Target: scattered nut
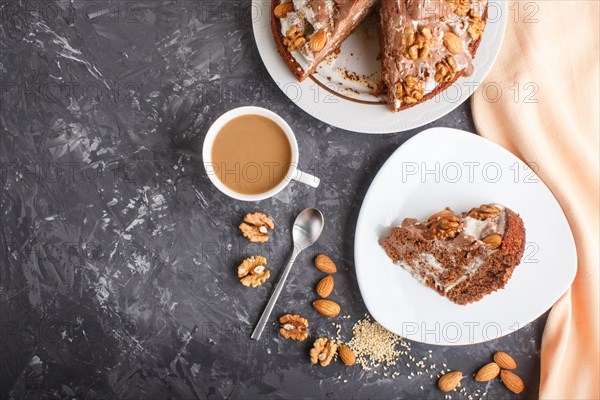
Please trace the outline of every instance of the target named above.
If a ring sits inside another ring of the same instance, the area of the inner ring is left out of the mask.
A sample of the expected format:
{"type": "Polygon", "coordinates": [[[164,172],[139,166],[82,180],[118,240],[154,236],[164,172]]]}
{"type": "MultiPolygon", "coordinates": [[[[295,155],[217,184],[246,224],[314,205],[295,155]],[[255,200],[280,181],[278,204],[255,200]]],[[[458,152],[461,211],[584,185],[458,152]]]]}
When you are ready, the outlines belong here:
{"type": "Polygon", "coordinates": [[[333,290],[334,286],[334,280],[332,276],[328,275],[320,280],[317,285],[316,287],[316,291],[319,296],[323,298],[325,298],[329,296],[333,290]]]}
{"type": "Polygon", "coordinates": [[[400,99],[406,104],[415,104],[423,98],[424,92],[424,85],[422,81],[415,75],[408,75],[402,81],[396,82],[395,87],[395,92],[394,94],[395,98],[400,99]]]}
{"type": "Polygon", "coordinates": [[[463,226],[463,222],[461,218],[456,215],[448,208],[434,214],[427,219],[426,225],[430,236],[436,239],[454,238],[459,233],[463,226]]]}
{"type": "Polygon", "coordinates": [[[308,320],[299,316],[299,315],[286,314],[281,316],[279,320],[281,327],[279,331],[284,338],[299,341],[305,341],[308,337],[308,332],[304,330],[309,326],[308,320]]]}
{"type": "Polygon", "coordinates": [[[274,16],[279,19],[284,18],[287,16],[288,12],[294,11],[294,7],[293,2],[289,2],[281,3],[274,8],[274,16]]]}
{"type": "Polygon", "coordinates": [[[519,394],[526,388],[523,382],[519,376],[508,370],[502,370],[500,373],[501,380],[507,388],[514,393],[519,394]]]}
{"type": "Polygon", "coordinates": [[[348,347],[344,345],[342,345],[338,347],[338,354],[342,362],[347,366],[353,366],[356,361],[356,357],[353,351],[348,347]]]}
{"type": "Polygon", "coordinates": [[[319,254],[315,259],[314,263],[316,267],[320,270],[325,273],[330,274],[337,272],[337,268],[334,262],[327,255],[323,254],[319,254]]]}
{"type": "Polygon", "coordinates": [[[455,75],[457,67],[457,63],[452,55],[447,55],[435,65],[436,71],[434,77],[435,81],[439,83],[445,83],[451,81],[455,75]]]}
{"type": "Polygon", "coordinates": [[[494,361],[498,364],[500,368],[504,369],[508,369],[511,370],[517,368],[517,365],[515,361],[511,356],[504,352],[496,352],[493,357],[494,361]]]}
{"type": "Polygon", "coordinates": [[[258,212],[246,214],[243,222],[238,226],[244,237],[248,238],[251,242],[258,243],[263,243],[269,240],[268,230],[273,230],[275,227],[274,221],[265,214],[258,212]]]}
{"type": "Polygon", "coordinates": [[[499,217],[501,210],[493,204],[482,204],[481,206],[472,209],[468,212],[468,216],[482,221],[487,219],[499,217]]]}
{"type": "Polygon", "coordinates": [[[474,379],[479,382],[483,382],[488,381],[497,377],[500,372],[500,368],[495,362],[491,362],[482,367],[477,373],[474,379]]]}
{"type": "Polygon", "coordinates": [[[313,34],[310,40],[310,49],[314,52],[318,52],[323,49],[327,41],[327,32],[324,30],[319,30],[313,34]]]}
{"type": "Polygon", "coordinates": [[[320,299],[313,302],[313,306],[316,311],[325,316],[329,317],[333,317],[337,316],[341,312],[341,308],[338,303],[331,300],[320,299]]]}
{"type": "Polygon", "coordinates": [[[502,243],[502,236],[498,234],[491,234],[493,235],[489,235],[482,239],[482,243],[483,241],[490,249],[494,250],[500,247],[502,243]]]}
{"type": "Polygon", "coordinates": [[[440,377],[438,381],[438,386],[440,390],[444,392],[448,392],[453,390],[457,387],[461,380],[463,376],[462,372],[458,371],[451,371],[453,372],[448,372],[440,377]]]}
{"type": "Polygon", "coordinates": [[[319,364],[324,367],[328,366],[336,353],[337,349],[337,345],[334,340],[332,340],[322,337],[315,340],[313,347],[310,351],[310,359],[312,364],[319,364]]]}
{"type": "Polygon", "coordinates": [[[251,286],[254,287],[258,286],[265,282],[270,276],[270,271],[266,269],[267,259],[262,256],[253,256],[245,259],[238,267],[238,276],[242,284],[247,287],[251,286]]]}
{"type": "Polygon", "coordinates": [[[443,36],[443,43],[446,48],[452,53],[456,54],[460,53],[463,49],[463,47],[461,39],[455,34],[451,32],[445,32],[443,36]]]}

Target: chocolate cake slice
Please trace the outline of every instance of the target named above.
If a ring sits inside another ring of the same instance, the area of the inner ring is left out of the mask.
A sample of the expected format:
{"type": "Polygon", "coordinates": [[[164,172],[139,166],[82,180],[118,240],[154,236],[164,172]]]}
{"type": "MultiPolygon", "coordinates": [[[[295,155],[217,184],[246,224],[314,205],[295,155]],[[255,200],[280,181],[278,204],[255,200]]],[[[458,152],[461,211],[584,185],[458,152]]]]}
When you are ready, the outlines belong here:
{"type": "Polygon", "coordinates": [[[271,0],[271,26],[277,49],[294,75],[300,81],[311,75],[323,59],[338,48],[343,41],[357,28],[375,4],[376,0],[271,0]]]}
{"type": "Polygon", "coordinates": [[[391,111],[399,111],[431,98],[448,87],[462,75],[469,76],[473,71],[472,61],[481,39],[487,15],[487,0],[381,0],[380,12],[382,59],[382,79],[387,91],[387,100],[391,111]]]}
{"type": "Polygon", "coordinates": [[[504,287],[522,258],[525,242],[525,231],[522,219],[510,209],[498,204],[484,204],[458,216],[449,207],[422,221],[412,218],[405,218],[400,226],[392,228],[387,236],[380,242],[389,257],[396,263],[408,271],[419,281],[455,303],[462,305],[474,302],[495,291],[504,287]]]}

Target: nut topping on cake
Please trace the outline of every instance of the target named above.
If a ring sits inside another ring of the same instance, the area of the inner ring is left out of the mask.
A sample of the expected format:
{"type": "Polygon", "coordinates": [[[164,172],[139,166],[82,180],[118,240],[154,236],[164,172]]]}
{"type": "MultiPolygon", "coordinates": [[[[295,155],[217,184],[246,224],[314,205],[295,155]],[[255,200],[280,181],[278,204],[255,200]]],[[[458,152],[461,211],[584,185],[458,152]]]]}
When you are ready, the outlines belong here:
{"type": "Polygon", "coordinates": [[[469,0],[446,0],[446,3],[450,6],[450,10],[454,13],[459,16],[466,16],[469,10],[469,0]]]}
{"type": "Polygon", "coordinates": [[[243,285],[247,287],[255,287],[260,285],[266,281],[270,276],[270,271],[266,269],[267,259],[262,256],[253,256],[245,259],[238,267],[238,277],[243,285]]]}
{"type": "Polygon", "coordinates": [[[298,25],[294,25],[288,29],[286,33],[286,37],[284,38],[283,43],[287,47],[288,51],[299,51],[303,47],[306,42],[306,38],[303,36],[304,32],[300,28],[298,25]]]}
{"type": "Polygon", "coordinates": [[[478,40],[481,36],[484,29],[484,23],[479,15],[474,10],[470,10],[468,14],[469,16],[469,25],[467,31],[469,35],[472,40],[478,40]]]}
{"type": "Polygon", "coordinates": [[[499,216],[501,211],[499,208],[492,204],[482,204],[480,207],[474,208],[469,211],[468,216],[482,221],[492,218],[495,218],[499,216]]]}
{"type": "Polygon", "coordinates": [[[492,234],[482,239],[482,243],[483,241],[489,248],[493,250],[498,248],[500,247],[502,243],[502,239],[501,235],[497,234],[492,234]]]}
{"type": "Polygon", "coordinates": [[[308,332],[304,330],[309,326],[308,320],[299,316],[299,315],[286,314],[281,316],[279,320],[281,327],[279,331],[282,336],[287,339],[291,339],[297,341],[305,341],[308,337],[308,332]]]}
{"type": "Polygon", "coordinates": [[[463,49],[462,42],[460,38],[455,34],[451,32],[445,32],[443,36],[443,42],[445,47],[452,53],[456,54],[460,53],[463,49]]]}
{"type": "Polygon", "coordinates": [[[409,75],[405,77],[403,82],[397,82],[395,85],[395,97],[402,100],[406,104],[413,104],[417,102],[423,98],[424,90],[424,86],[423,84],[416,75],[409,75]]]}
{"type": "Polygon", "coordinates": [[[451,81],[454,76],[456,72],[457,65],[455,60],[452,55],[446,55],[443,59],[436,64],[436,71],[434,77],[435,81],[439,83],[443,83],[451,81]]]}
{"type": "Polygon", "coordinates": [[[293,2],[285,2],[287,3],[282,3],[276,6],[274,10],[274,14],[276,18],[284,18],[287,16],[288,12],[294,11],[294,7],[293,2]]]}
{"type": "Polygon", "coordinates": [[[414,60],[426,58],[429,54],[431,47],[433,44],[433,37],[430,28],[426,26],[422,26],[416,33],[412,28],[406,28],[402,34],[401,47],[401,51],[404,56],[414,60]]]}
{"type": "Polygon", "coordinates": [[[313,34],[313,35],[310,40],[310,48],[313,52],[317,52],[323,49],[327,41],[327,32],[324,30],[320,30],[313,34]]]}
{"type": "Polygon", "coordinates": [[[328,339],[324,337],[322,337],[315,340],[313,347],[310,351],[310,359],[312,364],[317,364],[318,362],[321,366],[325,367],[329,365],[337,351],[337,344],[332,340],[328,339]]]}
{"type": "Polygon", "coordinates": [[[427,226],[429,235],[436,239],[454,238],[462,228],[463,224],[462,219],[454,214],[450,209],[446,208],[446,209],[434,214],[427,219],[426,226],[427,226]]]}

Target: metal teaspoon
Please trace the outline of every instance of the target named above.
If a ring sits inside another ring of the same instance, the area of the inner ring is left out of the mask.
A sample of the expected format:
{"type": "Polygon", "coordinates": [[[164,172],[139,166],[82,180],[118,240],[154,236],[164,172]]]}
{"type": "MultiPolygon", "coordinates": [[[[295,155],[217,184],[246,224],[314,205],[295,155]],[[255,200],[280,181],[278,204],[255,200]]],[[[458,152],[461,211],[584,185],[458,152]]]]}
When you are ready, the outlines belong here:
{"type": "Polygon", "coordinates": [[[260,319],[250,338],[258,341],[268,321],[279,296],[285,284],[287,277],[296,258],[300,252],[315,243],[322,231],[324,226],[324,218],[321,212],[314,208],[307,208],[297,216],[293,226],[292,235],[294,246],[289,260],[271,297],[262,314],[260,319]]]}

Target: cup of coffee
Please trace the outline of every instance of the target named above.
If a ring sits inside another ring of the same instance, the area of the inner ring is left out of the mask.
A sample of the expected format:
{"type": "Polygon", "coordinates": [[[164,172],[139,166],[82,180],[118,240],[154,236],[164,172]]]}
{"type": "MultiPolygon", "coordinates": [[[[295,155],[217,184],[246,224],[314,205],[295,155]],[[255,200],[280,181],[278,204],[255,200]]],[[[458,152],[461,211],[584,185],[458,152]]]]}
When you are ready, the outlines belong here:
{"type": "Polygon", "coordinates": [[[204,140],[203,149],[203,160],[205,169],[210,180],[221,192],[235,199],[247,201],[255,201],[268,198],[280,192],[294,179],[315,188],[319,185],[319,179],[298,169],[299,152],[295,136],[291,128],[281,117],[269,110],[259,107],[247,106],[230,110],[218,118],[209,129],[204,140]]]}

